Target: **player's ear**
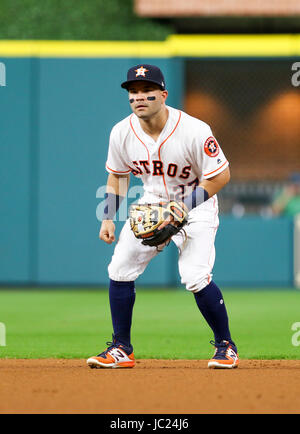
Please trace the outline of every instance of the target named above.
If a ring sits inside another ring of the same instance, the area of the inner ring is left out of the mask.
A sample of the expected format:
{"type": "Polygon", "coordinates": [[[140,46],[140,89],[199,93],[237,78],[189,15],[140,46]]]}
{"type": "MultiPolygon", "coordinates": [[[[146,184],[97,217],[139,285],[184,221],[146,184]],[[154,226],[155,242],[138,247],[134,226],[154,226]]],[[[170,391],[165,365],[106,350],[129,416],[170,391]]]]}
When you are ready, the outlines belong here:
{"type": "Polygon", "coordinates": [[[163,90],[162,92],[162,96],[164,100],[165,102],[168,96],[168,91],[167,90],[163,90]]]}

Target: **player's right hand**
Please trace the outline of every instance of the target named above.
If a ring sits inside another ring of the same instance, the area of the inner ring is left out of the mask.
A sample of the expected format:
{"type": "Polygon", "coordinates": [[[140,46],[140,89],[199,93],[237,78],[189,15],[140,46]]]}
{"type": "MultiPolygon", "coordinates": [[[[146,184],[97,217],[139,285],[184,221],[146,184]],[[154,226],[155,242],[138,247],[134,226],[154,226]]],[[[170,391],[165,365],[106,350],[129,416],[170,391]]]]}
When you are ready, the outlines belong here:
{"type": "Polygon", "coordinates": [[[99,238],[105,242],[109,244],[110,244],[115,241],[115,225],[112,220],[103,220],[102,223],[99,234],[99,238]]]}

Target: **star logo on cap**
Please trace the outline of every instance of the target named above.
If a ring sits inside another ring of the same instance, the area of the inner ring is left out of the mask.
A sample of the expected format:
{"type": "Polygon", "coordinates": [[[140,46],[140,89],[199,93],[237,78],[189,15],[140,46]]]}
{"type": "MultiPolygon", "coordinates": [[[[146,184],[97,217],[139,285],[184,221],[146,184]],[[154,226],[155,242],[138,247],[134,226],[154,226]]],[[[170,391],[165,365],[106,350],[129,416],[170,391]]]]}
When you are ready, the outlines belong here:
{"type": "Polygon", "coordinates": [[[142,66],[142,67],[139,68],[135,70],[136,74],[136,77],[141,76],[145,77],[145,72],[148,72],[148,70],[142,66]]]}

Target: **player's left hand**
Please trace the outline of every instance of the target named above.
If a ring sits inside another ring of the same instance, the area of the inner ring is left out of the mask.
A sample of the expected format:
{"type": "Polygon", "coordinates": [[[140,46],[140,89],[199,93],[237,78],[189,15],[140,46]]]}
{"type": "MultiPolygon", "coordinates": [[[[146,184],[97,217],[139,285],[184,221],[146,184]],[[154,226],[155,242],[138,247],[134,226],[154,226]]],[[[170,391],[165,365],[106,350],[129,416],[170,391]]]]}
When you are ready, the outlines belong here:
{"type": "Polygon", "coordinates": [[[160,230],[167,226],[168,224],[172,224],[172,225],[176,226],[180,225],[178,224],[180,223],[175,221],[173,216],[171,214],[158,228],[158,230],[160,230]]]}
{"type": "MultiPolygon", "coordinates": [[[[167,226],[169,224],[171,224],[176,227],[180,225],[180,222],[176,221],[173,215],[171,213],[166,220],[158,227],[158,230],[160,230],[167,226]]],[[[179,202],[178,200],[178,204],[184,209],[186,209],[186,208],[183,202],[179,202]]],[[[189,211],[187,210],[186,210],[187,212],[189,211]]]]}
{"type": "Polygon", "coordinates": [[[168,202],[161,202],[157,204],[143,204],[131,205],[129,212],[130,218],[130,226],[136,238],[142,239],[142,244],[150,246],[157,246],[166,242],[182,228],[186,224],[187,220],[188,210],[185,205],[174,201],[168,202]]]}

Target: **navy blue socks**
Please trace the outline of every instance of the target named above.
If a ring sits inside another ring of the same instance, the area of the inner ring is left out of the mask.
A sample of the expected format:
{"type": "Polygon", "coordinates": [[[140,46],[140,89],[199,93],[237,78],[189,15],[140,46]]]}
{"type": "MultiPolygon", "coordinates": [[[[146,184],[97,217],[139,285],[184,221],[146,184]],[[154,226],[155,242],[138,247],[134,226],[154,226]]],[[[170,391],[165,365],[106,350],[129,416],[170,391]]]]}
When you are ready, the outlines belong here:
{"type": "Polygon", "coordinates": [[[229,325],[227,313],[222,294],[220,290],[216,284],[212,280],[207,286],[198,292],[194,294],[197,305],[200,311],[205,319],[212,330],[214,334],[214,338],[216,342],[221,342],[222,340],[226,340],[232,343],[231,337],[229,329],[229,325]]]}
{"type": "Polygon", "coordinates": [[[117,342],[122,344],[126,346],[130,346],[130,334],[133,308],[135,300],[135,290],[134,281],[126,282],[121,282],[110,280],[109,291],[109,297],[112,320],[114,332],[114,336],[117,342]]]}
{"type": "MultiPolygon", "coordinates": [[[[116,341],[126,346],[131,346],[130,337],[133,310],[135,299],[135,290],[134,281],[126,282],[121,282],[110,280],[109,291],[109,298],[114,334],[116,341]]],[[[199,292],[194,294],[195,299],[198,307],[203,316],[214,333],[214,338],[216,342],[220,342],[226,340],[234,344],[231,337],[227,312],[221,291],[213,281],[199,292]]]]}

